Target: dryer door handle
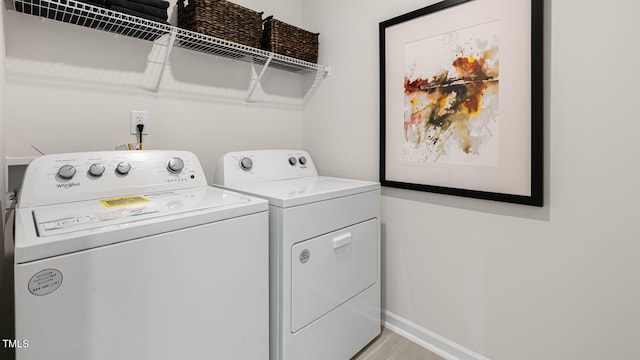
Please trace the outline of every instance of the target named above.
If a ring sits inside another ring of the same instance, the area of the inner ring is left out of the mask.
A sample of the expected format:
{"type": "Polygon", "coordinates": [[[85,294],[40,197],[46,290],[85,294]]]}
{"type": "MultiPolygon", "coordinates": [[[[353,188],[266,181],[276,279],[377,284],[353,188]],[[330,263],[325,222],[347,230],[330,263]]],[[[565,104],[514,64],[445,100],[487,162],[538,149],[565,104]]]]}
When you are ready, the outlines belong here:
{"type": "Polygon", "coordinates": [[[349,232],[342,234],[333,238],[332,240],[333,248],[335,249],[343,247],[351,243],[352,242],[351,238],[351,234],[352,233],[349,232]]]}

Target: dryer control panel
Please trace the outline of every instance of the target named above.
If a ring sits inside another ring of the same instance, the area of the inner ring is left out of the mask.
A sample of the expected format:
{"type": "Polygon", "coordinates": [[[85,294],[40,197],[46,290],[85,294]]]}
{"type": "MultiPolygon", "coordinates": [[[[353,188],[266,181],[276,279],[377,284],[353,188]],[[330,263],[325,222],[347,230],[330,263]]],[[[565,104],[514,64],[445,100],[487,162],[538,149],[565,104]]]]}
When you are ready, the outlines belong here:
{"type": "Polygon", "coordinates": [[[254,150],[250,151],[231,152],[224,155],[218,160],[215,173],[214,184],[227,186],[241,184],[290,179],[318,176],[317,170],[308,152],[301,150],[254,150]]]}
{"type": "Polygon", "coordinates": [[[207,186],[206,178],[198,159],[193,153],[185,151],[145,150],[141,151],[115,151],[74,153],[47,155],[37,158],[30,163],[26,171],[17,207],[30,207],[86,200],[104,197],[137,194],[153,191],[168,191],[203,186],[207,186]]]}

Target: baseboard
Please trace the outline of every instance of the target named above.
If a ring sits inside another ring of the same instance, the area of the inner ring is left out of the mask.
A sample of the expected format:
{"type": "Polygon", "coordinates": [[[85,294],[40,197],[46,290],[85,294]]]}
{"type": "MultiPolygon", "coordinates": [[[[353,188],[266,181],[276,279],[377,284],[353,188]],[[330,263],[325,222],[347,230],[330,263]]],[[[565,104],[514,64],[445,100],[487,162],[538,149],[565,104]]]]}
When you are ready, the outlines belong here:
{"type": "Polygon", "coordinates": [[[489,360],[489,359],[477,353],[414,323],[398,315],[383,309],[382,316],[383,325],[390,330],[410,340],[434,353],[435,353],[448,360],[489,360]]]}

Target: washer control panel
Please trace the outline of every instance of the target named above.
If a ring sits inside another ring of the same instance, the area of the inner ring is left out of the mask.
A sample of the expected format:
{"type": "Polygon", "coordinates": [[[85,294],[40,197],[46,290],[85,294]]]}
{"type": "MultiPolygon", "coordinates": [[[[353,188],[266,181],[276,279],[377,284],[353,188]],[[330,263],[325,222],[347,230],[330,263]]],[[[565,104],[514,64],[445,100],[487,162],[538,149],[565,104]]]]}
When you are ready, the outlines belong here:
{"type": "Polygon", "coordinates": [[[306,151],[300,150],[256,150],[252,151],[243,151],[227,153],[218,160],[214,180],[214,184],[223,185],[230,185],[263,181],[270,181],[306,177],[317,176],[318,172],[310,156],[306,151]]]}
{"type": "Polygon", "coordinates": [[[159,191],[201,186],[207,186],[205,175],[197,158],[193,153],[181,151],[145,150],[143,151],[114,151],[75,153],[48,155],[42,156],[32,161],[26,171],[18,205],[19,207],[35,206],[91,199],[108,196],[119,196],[129,194],[139,194],[151,191],[159,191]]]}

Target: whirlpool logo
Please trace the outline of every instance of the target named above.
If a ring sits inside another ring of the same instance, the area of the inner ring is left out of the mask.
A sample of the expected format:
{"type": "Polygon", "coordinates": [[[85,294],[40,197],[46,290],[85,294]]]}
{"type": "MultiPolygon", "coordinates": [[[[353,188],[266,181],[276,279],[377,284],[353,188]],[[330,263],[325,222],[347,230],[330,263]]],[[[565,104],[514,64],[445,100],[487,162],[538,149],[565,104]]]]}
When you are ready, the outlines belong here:
{"type": "Polygon", "coordinates": [[[64,183],[55,185],[59,188],[66,189],[67,189],[71,188],[75,186],[80,186],[80,182],[71,182],[67,183],[64,183]]]}

